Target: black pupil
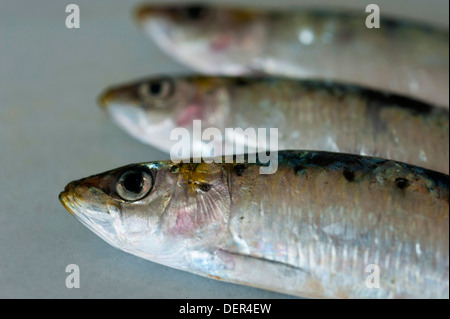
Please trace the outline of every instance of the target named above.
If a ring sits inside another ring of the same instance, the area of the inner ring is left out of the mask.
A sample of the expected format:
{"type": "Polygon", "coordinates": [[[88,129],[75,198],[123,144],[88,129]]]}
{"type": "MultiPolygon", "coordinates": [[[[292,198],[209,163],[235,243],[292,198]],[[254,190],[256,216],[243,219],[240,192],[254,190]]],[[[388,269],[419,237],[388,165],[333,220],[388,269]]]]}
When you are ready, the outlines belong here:
{"type": "Polygon", "coordinates": [[[161,83],[157,82],[152,82],[154,83],[150,83],[149,88],[150,93],[153,95],[159,95],[161,93],[162,89],[162,87],[161,83]]]}
{"type": "Polygon", "coordinates": [[[143,177],[141,172],[132,172],[127,175],[124,179],[123,183],[123,187],[129,192],[137,194],[141,192],[143,188],[143,177]]]}
{"type": "Polygon", "coordinates": [[[194,6],[186,9],[187,15],[190,19],[197,20],[202,18],[205,14],[206,10],[204,7],[198,6],[194,6]]]}
{"type": "Polygon", "coordinates": [[[398,178],[395,180],[396,186],[400,189],[404,189],[409,186],[409,181],[406,179],[402,178],[398,178]]]}

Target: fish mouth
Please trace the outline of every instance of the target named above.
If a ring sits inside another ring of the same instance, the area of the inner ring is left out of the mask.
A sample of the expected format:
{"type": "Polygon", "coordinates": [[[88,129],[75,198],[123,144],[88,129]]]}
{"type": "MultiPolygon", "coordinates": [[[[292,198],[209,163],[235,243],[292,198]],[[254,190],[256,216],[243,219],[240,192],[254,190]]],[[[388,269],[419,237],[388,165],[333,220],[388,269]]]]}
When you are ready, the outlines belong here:
{"type": "Polygon", "coordinates": [[[91,206],[83,201],[82,197],[77,196],[75,190],[78,182],[73,182],[68,185],[65,188],[59,195],[59,200],[67,211],[86,227],[114,247],[121,249],[120,244],[115,236],[114,226],[111,220],[109,213],[104,213],[98,216],[92,215],[91,206]]]}
{"type": "Polygon", "coordinates": [[[99,96],[97,100],[98,104],[103,110],[107,110],[108,106],[114,103],[119,103],[133,105],[140,105],[139,97],[137,95],[136,91],[132,85],[127,85],[123,87],[113,87],[105,89],[99,96]]]}
{"type": "Polygon", "coordinates": [[[109,104],[114,98],[114,96],[113,91],[109,90],[107,90],[100,94],[100,95],[98,98],[98,105],[102,108],[100,109],[106,110],[109,104]]]}
{"type": "Polygon", "coordinates": [[[82,179],[78,181],[74,181],[65,186],[64,190],[58,196],[59,200],[69,213],[74,216],[78,218],[81,213],[80,209],[84,204],[84,200],[82,195],[80,198],[80,190],[86,191],[90,188],[96,188],[99,183],[99,176],[93,176],[82,179]]]}
{"type": "Polygon", "coordinates": [[[136,20],[140,23],[141,23],[145,21],[149,18],[153,16],[156,16],[162,13],[162,9],[155,6],[151,6],[147,5],[143,4],[145,5],[140,5],[135,8],[134,10],[134,14],[133,14],[136,20]]]}
{"type": "Polygon", "coordinates": [[[70,188],[70,185],[67,185],[64,190],[64,191],[60,193],[58,197],[60,202],[61,202],[64,207],[72,216],[76,216],[74,205],[74,201],[73,196],[69,188],[70,188]]]}

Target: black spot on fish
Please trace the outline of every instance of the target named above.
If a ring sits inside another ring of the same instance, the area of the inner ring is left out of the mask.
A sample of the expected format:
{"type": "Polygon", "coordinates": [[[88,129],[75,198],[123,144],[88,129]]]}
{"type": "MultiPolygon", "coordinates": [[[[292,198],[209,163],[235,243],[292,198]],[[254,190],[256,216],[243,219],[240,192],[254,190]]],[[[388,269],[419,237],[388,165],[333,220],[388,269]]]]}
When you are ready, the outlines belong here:
{"type": "Polygon", "coordinates": [[[352,182],[355,180],[355,173],[352,171],[348,169],[344,169],[343,174],[343,175],[347,181],[352,182]]]}
{"type": "Polygon", "coordinates": [[[385,28],[388,32],[394,32],[398,29],[403,25],[399,20],[393,19],[382,19],[380,25],[381,28],[385,28]]]}
{"type": "Polygon", "coordinates": [[[234,166],[234,170],[238,176],[242,176],[245,170],[246,170],[246,166],[242,164],[238,164],[234,166]]]}
{"type": "Polygon", "coordinates": [[[300,165],[296,165],[294,168],[294,173],[297,174],[301,173],[305,168],[304,166],[300,165]]]}
{"type": "Polygon", "coordinates": [[[236,86],[242,87],[247,86],[253,82],[249,79],[242,77],[236,77],[234,82],[236,86]]]}
{"type": "Polygon", "coordinates": [[[199,189],[203,191],[203,192],[207,192],[213,187],[210,184],[206,183],[202,183],[199,185],[199,189]]]}
{"type": "Polygon", "coordinates": [[[199,20],[204,18],[207,14],[207,10],[208,10],[205,6],[199,5],[191,5],[185,9],[185,14],[188,19],[193,20],[199,20]]]}
{"type": "Polygon", "coordinates": [[[408,187],[410,184],[409,180],[408,180],[404,178],[397,178],[395,181],[396,186],[400,189],[402,190],[408,187]]]}

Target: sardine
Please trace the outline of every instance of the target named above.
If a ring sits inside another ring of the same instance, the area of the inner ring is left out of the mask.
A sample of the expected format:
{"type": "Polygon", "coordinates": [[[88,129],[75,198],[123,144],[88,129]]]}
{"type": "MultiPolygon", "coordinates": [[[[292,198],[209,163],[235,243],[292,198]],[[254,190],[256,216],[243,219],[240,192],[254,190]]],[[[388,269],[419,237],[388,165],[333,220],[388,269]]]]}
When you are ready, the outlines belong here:
{"type": "Polygon", "coordinates": [[[218,158],[211,162],[198,163],[163,161],[130,165],[70,183],[59,196],[66,209],[105,241],[119,249],[154,262],[208,277],[304,297],[349,298],[449,298],[449,180],[448,175],[389,160],[337,153],[306,151],[284,151],[277,154],[278,168],[274,174],[264,175],[258,172],[265,164],[260,161],[239,163],[218,158]]]}
{"type": "Polygon", "coordinates": [[[136,17],[144,31],[167,53],[181,62],[203,73],[237,75],[252,73],[263,73],[305,78],[318,78],[342,81],[406,95],[448,108],[449,104],[449,31],[423,24],[387,18],[381,9],[380,28],[368,28],[365,23],[369,13],[361,12],[350,13],[296,8],[265,10],[261,9],[224,7],[211,5],[191,6],[168,4],[159,5],[149,4],[140,6],[136,11],[136,17]]]}
{"type": "Polygon", "coordinates": [[[321,81],[286,79],[288,78],[189,76],[174,77],[153,77],[113,87],[105,91],[98,100],[116,124],[137,139],[169,153],[180,142],[180,138],[170,136],[174,128],[185,128],[189,133],[191,154],[196,151],[207,153],[203,157],[261,151],[260,139],[249,138],[247,129],[278,129],[277,149],[301,149],[318,150],[366,155],[396,160],[446,173],[449,173],[449,115],[448,110],[400,96],[349,85],[321,81]],[[219,129],[221,135],[214,138],[203,136],[202,132],[211,127],[219,129]],[[200,120],[202,133],[194,135],[194,120],[200,120]],[[215,150],[223,153],[208,154],[210,143],[214,143],[215,150]],[[237,145],[242,146],[239,151],[237,147],[233,152],[226,152],[237,145]],[[242,130],[233,130],[233,134],[227,133],[226,128],[242,130]]]}

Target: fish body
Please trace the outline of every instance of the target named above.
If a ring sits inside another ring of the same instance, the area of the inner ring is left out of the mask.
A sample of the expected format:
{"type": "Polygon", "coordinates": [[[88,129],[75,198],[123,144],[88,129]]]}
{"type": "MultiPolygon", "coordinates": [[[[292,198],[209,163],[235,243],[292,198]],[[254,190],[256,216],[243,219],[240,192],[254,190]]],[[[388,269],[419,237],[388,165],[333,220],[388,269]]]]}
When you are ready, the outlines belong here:
{"type": "Polygon", "coordinates": [[[345,298],[449,298],[449,194],[448,175],[384,159],[345,154],[309,151],[281,151],[271,159],[278,159],[278,168],[275,173],[266,175],[258,173],[263,163],[238,162],[222,158],[197,163],[162,161],[131,165],[70,183],[60,195],[61,202],[78,219],[102,238],[117,248],[146,259],[203,276],[304,297],[345,298]]]}
{"type": "Polygon", "coordinates": [[[208,74],[222,74],[233,75],[263,73],[304,78],[318,78],[341,81],[393,92],[409,96],[448,108],[449,104],[449,31],[417,23],[386,18],[382,11],[379,28],[367,28],[366,23],[368,13],[351,13],[301,9],[269,10],[213,6],[151,5],[142,5],[136,12],[137,19],[144,30],[168,54],[196,70],[208,74]]]}
{"type": "Polygon", "coordinates": [[[276,128],[278,133],[277,140],[277,149],[306,149],[348,153],[386,158],[400,161],[446,173],[449,173],[449,114],[447,110],[408,98],[356,86],[316,80],[298,80],[283,78],[253,77],[180,76],[176,77],[152,77],[113,87],[105,91],[99,101],[115,123],[135,138],[169,153],[181,142],[179,137],[170,135],[177,128],[183,128],[189,133],[188,148],[194,152],[204,152],[203,157],[262,151],[260,140],[248,138],[247,129],[267,129],[276,128]],[[220,136],[213,139],[202,134],[208,128],[219,129],[220,136]],[[201,134],[195,134],[194,120],[201,120],[201,134]],[[214,142],[215,154],[206,153],[214,142]],[[235,150],[229,154],[226,150],[235,150]],[[232,134],[226,129],[233,129],[232,134]],[[241,131],[233,130],[240,127],[241,131]]]}

